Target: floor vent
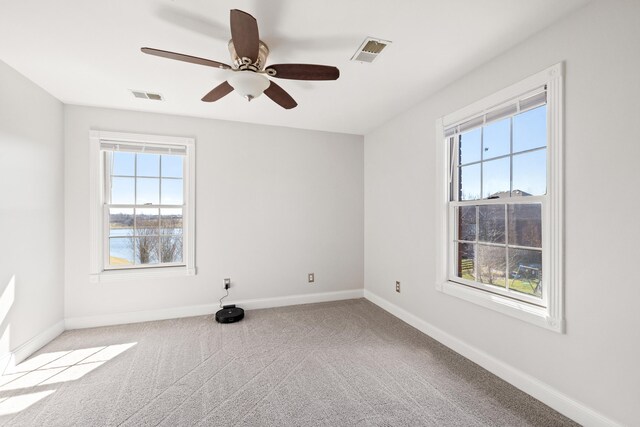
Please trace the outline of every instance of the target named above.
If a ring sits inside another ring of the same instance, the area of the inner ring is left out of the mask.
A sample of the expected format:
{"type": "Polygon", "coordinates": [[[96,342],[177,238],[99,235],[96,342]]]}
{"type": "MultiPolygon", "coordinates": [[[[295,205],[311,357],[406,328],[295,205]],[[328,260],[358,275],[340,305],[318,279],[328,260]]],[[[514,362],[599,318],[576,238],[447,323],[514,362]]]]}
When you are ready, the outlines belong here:
{"type": "Polygon", "coordinates": [[[367,37],[360,46],[352,57],[351,60],[353,61],[370,63],[374,61],[387,45],[391,43],[390,41],[368,37],[367,37]]]}
{"type": "Polygon", "coordinates": [[[163,99],[162,95],[155,93],[144,92],[144,91],[131,90],[131,93],[135,96],[133,97],[142,99],[159,100],[163,100],[163,99]]]}

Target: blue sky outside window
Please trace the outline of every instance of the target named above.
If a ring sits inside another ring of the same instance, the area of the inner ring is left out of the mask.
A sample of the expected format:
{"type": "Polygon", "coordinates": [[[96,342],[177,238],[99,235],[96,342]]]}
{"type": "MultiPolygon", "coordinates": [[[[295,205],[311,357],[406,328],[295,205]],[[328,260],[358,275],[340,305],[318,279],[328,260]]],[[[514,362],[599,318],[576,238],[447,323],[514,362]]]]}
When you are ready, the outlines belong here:
{"type": "Polygon", "coordinates": [[[183,156],[150,154],[141,153],[113,152],[111,166],[111,204],[135,204],[142,205],[147,204],[182,205],[184,201],[183,188],[183,156]]]}
{"type": "Polygon", "coordinates": [[[483,148],[482,157],[485,160],[509,154],[510,152],[510,123],[511,119],[507,118],[490,124],[482,128],[482,144],[483,148]]]}
{"type": "Polygon", "coordinates": [[[160,155],[156,154],[152,154],[136,153],[136,168],[137,166],[136,174],[137,176],[154,177],[160,177],[160,155]]]}
{"type": "Polygon", "coordinates": [[[459,200],[472,200],[499,197],[540,195],[546,194],[546,152],[547,128],[546,117],[547,111],[546,104],[524,112],[486,125],[461,134],[459,138],[458,157],[459,200]]]}
{"type": "Polygon", "coordinates": [[[524,112],[513,117],[513,152],[515,153],[541,147],[545,147],[547,138],[546,115],[547,110],[546,105],[524,112]]]}

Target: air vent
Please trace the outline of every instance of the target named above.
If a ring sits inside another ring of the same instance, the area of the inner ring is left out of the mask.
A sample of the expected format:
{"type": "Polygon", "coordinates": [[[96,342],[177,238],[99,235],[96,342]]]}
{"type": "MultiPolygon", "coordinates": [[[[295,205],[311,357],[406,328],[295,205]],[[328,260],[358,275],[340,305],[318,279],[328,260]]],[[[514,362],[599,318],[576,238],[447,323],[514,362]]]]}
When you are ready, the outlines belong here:
{"type": "Polygon", "coordinates": [[[365,62],[370,63],[374,61],[387,45],[391,43],[390,41],[370,37],[366,38],[352,57],[351,59],[352,61],[365,62]]]}
{"type": "Polygon", "coordinates": [[[144,92],[144,91],[131,90],[131,93],[135,96],[133,97],[142,99],[159,100],[163,100],[163,99],[162,95],[155,93],[144,92]]]}

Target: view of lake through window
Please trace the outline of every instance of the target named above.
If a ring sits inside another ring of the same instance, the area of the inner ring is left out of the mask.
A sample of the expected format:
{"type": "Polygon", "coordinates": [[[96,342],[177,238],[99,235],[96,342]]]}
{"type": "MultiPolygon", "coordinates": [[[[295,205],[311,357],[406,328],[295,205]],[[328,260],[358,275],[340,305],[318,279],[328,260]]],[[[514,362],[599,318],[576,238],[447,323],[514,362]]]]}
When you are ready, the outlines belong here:
{"type": "Polygon", "coordinates": [[[114,151],[107,154],[107,169],[109,189],[107,208],[108,222],[109,265],[116,266],[155,264],[173,264],[183,262],[183,219],[184,189],[183,156],[114,151]]]}

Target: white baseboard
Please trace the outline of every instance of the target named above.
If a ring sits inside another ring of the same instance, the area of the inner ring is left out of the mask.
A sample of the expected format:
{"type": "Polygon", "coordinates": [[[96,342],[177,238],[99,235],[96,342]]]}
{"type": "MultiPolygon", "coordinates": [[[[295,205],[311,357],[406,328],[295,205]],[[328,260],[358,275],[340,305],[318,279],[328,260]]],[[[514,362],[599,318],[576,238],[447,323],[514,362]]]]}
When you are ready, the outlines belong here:
{"type": "Polygon", "coordinates": [[[65,324],[63,320],[61,320],[40,333],[18,347],[14,350],[6,354],[0,358],[0,363],[1,373],[9,371],[13,368],[59,335],[65,330],[64,326],[65,324]]]}
{"type": "Polygon", "coordinates": [[[227,304],[235,304],[246,309],[259,309],[286,306],[314,303],[352,299],[363,298],[364,294],[364,289],[352,289],[354,290],[339,291],[308,294],[303,294],[279,297],[271,298],[252,299],[233,301],[228,302],[227,304]]]}
{"type": "Polygon", "coordinates": [[[152,310],[118,313],[102,315],[65,318],[65,329],[69,330],[118,325],[143,322],[159,320],[173,319],[177,318],[198,316],[211,314],[219,306],[216,304],[206,304],[202,305],[198,305],[152,310]]]}
{"type": "Polygon", "coordinates": [[[414,315],[368,290],[364,290],[364,297],[368,300],[451,349],[486,369],[519,389],[541,401],[550,407],[579,423],[586,426],[616,427],[621,425],[583,404],[573,399],[548,385],[508,364],[501,361],[481,350],[464,342],[414,315]]]}
{"type": "MultiPolygon", "coordinates": [[[[214,313],[220,309],[217,303],[189,306],[155,310],[119,313],[105,315],[65,318],[65,329],[69,330],[143,322],[206,315],[214,313]]],[[[224,301],[225,304],[235,304],[247,310],[331,301],[361,298],[363,297],[363,289],[319,293],[267,298],[228,301],[224,301]]]]}

